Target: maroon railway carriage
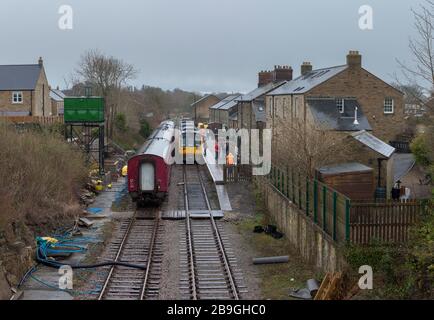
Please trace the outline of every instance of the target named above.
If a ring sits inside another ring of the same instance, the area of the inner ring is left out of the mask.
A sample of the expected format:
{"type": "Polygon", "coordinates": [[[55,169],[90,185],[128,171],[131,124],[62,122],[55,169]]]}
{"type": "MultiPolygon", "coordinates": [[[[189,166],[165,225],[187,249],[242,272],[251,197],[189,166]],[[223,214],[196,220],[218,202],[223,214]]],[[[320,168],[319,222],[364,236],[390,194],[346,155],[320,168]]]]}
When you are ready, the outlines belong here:
{"type": "Polygon", "coordinates": [[[134,202],[142,203],[151,200],[162,201],[168,192],[170,181],[171,158],[173,157],[173,143],[175,139],[174,132],[175,124],[171,121],[164,121],[159,126],[146,141],[144,145],[139,150],[128,162],[128,191],[134,202]]]}

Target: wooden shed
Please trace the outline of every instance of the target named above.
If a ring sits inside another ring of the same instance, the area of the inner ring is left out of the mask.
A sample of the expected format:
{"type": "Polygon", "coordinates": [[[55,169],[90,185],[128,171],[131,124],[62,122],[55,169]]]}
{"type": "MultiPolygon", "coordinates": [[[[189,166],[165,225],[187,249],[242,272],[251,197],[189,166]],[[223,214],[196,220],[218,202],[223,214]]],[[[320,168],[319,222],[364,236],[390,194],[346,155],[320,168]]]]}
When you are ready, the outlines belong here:
{"type": "Polygon", "coordinates": [[[371,168],[359,163],[345,163],[341,164],[333,165],[323,167],[317,170],[317,176],[318,180],[328,185],[335,190],[340,192],[353,200],[366,200],[374,198],[375,189],[374,170],[371,168]]]}

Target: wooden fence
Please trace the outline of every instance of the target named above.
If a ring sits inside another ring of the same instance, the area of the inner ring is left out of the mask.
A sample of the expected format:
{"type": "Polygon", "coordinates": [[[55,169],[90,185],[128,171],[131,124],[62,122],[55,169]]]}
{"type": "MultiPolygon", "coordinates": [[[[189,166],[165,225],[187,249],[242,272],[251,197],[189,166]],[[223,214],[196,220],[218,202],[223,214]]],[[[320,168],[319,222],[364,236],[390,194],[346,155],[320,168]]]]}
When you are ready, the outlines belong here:
{"type": "Polygon", "coordinates": [[[361,202],[352,201],[351,205],[350,222],[350,239],[352,243],[359,244],[367,244],[373,241],[389,243],[402,243],[408,241],[411,227],[417,223],[420,217],[427,208],[426,201],[410,200],[409,201],[395,202],[391,201],[375,203],[361,202]]]}
{"type": "Polygon", "coordinates": [[[252,179],[252,166],[250,165],[236,165],[232,166],[224,165],[223,168],[223,172],[224,184],[228,183],[246,181],[251,181],[252,179]]]}
{"type": "Polygon", "coordinates": [[[19,124],[25,123],[28,124],[36,124],[47,125],[59,123],[63,123],[65,121],[64,120],[63,116],[51,116],[47,117],[39,116],[6,116],[4,117],[0,117],[5,119],[8,121],[19,124]]]}

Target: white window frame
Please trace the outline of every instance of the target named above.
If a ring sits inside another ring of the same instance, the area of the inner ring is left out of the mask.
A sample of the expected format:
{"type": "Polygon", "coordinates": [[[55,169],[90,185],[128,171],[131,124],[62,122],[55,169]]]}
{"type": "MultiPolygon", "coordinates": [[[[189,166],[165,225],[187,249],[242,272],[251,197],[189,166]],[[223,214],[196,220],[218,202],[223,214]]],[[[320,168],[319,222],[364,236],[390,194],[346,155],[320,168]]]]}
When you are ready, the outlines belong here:
{"type": "Polygon", "coordinates": [[[21,91],[13,91],[12,94],[12,104],[23,104],[23,92],[21,91]],[[17,99],[17,100],[15,99],[16,97],[17,99]]]}
{"type": "Polygon", "coordinates": [[[389,97],[387,98],[385,98],[384,101],[383,110],[384,114],[394,114],[394,99],[389,97]],[[386,101],[387,103],[389,99],[391,101],[391,105],[388,104],[386,105],[386,101]],[[386,110],[386,106],[388,108],[391,107],[391,110],[386,110]]]}
{"type": "Polygon", "coordinates": [[[339,113],[343,114],[345,111],[345,99],[341,98],[337,99],[336,100],[336,105],[339,112],[339,113]]]}

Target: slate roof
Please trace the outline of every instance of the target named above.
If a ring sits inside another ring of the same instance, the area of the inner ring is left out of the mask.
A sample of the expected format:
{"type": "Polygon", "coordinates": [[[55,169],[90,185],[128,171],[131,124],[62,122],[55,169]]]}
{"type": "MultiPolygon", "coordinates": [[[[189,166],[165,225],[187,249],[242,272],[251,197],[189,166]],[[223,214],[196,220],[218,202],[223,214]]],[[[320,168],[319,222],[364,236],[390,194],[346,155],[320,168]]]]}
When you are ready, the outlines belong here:
{"type": "Polygon", "coordinates": [[[283,85],[289,81],[281,81],[274,83],[272,82],[265,85],[257,88],[246,94],[241,96],[238,100],[238,101],[245,102],[249,102],[260,97],[260,96],[264,95],[273,90],[283,85]]]}
{"type": "Polygon", "coordinates": [[[362,131],[356,132],[352,134],[352,137],[371,149],[384,156],[389,159],[393,153],[394,153],[396,149],[373,135],[363,130],[362,131]]]}
{"type": "Polygon", "coordinates": [[[307,92],[338,74],[348,68],[347,64],[346,65],[338,66],[320,69],[314,70],[308,73],[290,81],[270,92],[266,95],[277,95],[298,94],[302,94],[307,92]]]}
{"type": "Polygon", "coordinates": [[[4,91],[21,90],[34,90],[36,86],[37,81],[40,75],[42,68],[39,64],[33,64],[31,65],[0,65],[0,90],[4,91]]]}
{"type": "Polygon", "coordinates": [[[195,102],[190,105],[193,106],[194,106],[199,103],[207,99],[208,98],[213,96],[221,100],[222,99],[217,96],[213,94],[206,94],[206,95],[202,97],[202,98],[195,102]]]}
{"type": "Polygon", "coordinates": [[[211,109],[220,109],[228,103],[233,101],[234,100],[240,96],[238,95],[230,95],[228,96],[219,102],[214,105],[209,108],[211,109]]]}
{"type": "Polygon", "coordinates": [[[51,89],[50,92],[50,98],[58,102],[62,102],[66,96],[61,90],[53,89],[51,89]]]}
{"type": "Polygon", "coordinates": [[[339,131],[361,131],[359,130],[373,131],[366,116],[364,115],[363,110],[359,103],[354,99],[345,99],[344,106],[344,114],[338,111],[335,98],[308,98],[306,101],[309,106],[313,116],[317,123],[326,126],[327,128],[339,131]],[[358,125],[354,125],[355,115],[355,108],[358,107],[357,115],[358,125]]]}
{"type": "Polygon", "coordinates": [[[235,99],[233,100],[232,100],[228,102],[219,108],[219,110],[229,110],[236,106],[238,103],[239,102],[235,99]]]}

